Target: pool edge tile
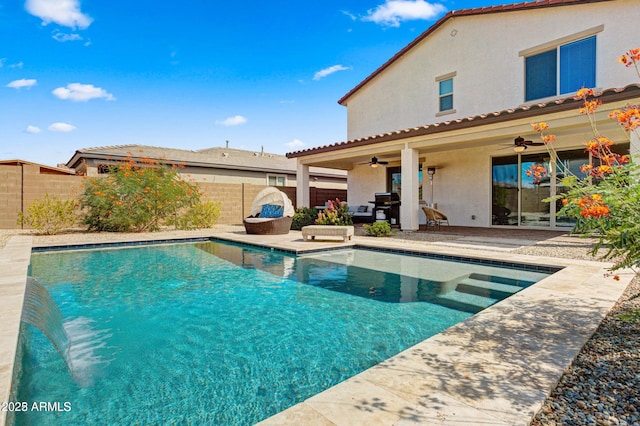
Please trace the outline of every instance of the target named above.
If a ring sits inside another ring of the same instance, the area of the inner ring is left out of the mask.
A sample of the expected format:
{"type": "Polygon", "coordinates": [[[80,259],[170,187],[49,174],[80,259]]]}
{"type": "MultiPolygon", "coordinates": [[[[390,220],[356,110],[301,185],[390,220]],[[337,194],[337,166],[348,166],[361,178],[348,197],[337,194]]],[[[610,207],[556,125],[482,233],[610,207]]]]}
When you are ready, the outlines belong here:
{"type": "MultiPolygon", "coordinates": [[[[12,236],[0,253],[0,266],[11,265],[3,280],[3,294],[2,298],[3,308],[0,314],[0,362],[0,402],[9,402],[13,388],[12,384],[15,376],[14,372],[20,331],[21,315],[24,298],[28,268],[30,260],[33,238],[29,236],[12,236]]],[[[0,425],[5,425],[11,414],[0,409],[0,425]]]]}

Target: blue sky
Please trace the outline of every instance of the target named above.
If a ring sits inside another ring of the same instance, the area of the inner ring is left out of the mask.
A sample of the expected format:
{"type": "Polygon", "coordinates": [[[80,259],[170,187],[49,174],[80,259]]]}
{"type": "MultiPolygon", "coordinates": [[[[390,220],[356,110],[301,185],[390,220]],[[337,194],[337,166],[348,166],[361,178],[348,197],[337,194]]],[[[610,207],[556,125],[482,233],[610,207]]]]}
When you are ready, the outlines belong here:
{"type": "Polygon", "coordinates": [[[208,0],[19,0],[0,0],[0,159],[20,159],[51,165],[68,162],[76,149],[106,145],[141,144],[194,150],[224,145],[227,140],[233,148],[282,153],[346,140],[346,109],[336,101],[448,11],[507,3],[503,0],[325,0],[318,2],[285,0],[240,2],[208,0]]]}

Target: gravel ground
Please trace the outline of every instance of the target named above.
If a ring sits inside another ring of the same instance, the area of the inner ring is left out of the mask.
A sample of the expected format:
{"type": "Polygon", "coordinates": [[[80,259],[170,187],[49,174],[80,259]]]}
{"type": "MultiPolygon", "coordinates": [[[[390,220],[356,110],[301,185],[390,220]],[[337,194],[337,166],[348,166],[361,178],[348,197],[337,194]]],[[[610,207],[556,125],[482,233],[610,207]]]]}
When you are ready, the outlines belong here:
{"type": "MultiPolygon", "coordinates": [[[[532,426],[551,425],[629,425],[640,426],[640,276],[637,276],[629,285],[624,293],[559,381],[557,386],[532,421],[532,426]],[[638,318],[634,321],[621,318],[635,313],[638,318]]],[[[397,232],[391,238],[404,240],[411,244],[438,242],[446,242],[500,239],[516,239],[526,242],[524,246],[513,248],[513,253],[590,260],[595,260],[589,253],[594,240],[548,231],[539,231],[461,228],[452,228],[442,232],[397,232]]],[[[58,236],[37,236],[34,242],[45,243],[54,243],[59,240],[67,242],[82,242],[86,234],[77,232],[58,236]]],[[[220,225],[213,229],[219,232],[235,232],[243,230],[242,226],[220,225]]],[[[4,246],[10,235],[29,231],[0,231],[0,248],[4,246]]],[[[111,234],[91,234],[91,240],[108,240],[111,234]]],[[[356,228],[356,235],[364,236],[363,228],[356,228]]]]}
{"type": "Polygon", "coordinates": [[[625,292],[605,318],[598,329],[579,354],[560,380],[557,386],[533,420],[531,424],[535,426],[544,425],[640,425],[640,321],[630,321],[620,317],[635,311],[640,313],[640,277],[636,277],[629,285],[625,292]]]}

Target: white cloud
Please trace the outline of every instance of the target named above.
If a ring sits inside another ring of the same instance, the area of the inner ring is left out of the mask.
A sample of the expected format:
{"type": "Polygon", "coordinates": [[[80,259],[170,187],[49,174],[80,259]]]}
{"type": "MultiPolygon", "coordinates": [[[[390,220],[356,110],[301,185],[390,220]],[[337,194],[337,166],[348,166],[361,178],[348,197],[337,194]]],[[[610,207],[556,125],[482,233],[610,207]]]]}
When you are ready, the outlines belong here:
{"type": "Polygon", "coordinates": [[[313,80],[319,80],[329,75],[339,71],[348,70],[352,68],[341,66],[343,65],[335,65],[321,70],[315,73],[313,80]]]}
{"type": "Polygon", "coordinates": [[[20,62],[13,64],[9,65],[10,68],[17,68],[22,69],[24,64],[21,60],[20,62]]]}
{"type": "Polygon", "coordinates": [[[41,130],[39,127],[31,125],[28,125],[26,129],[25,128],[25,132],[33,134],[36,134],[41,132],[41,130]]]}
{"type": "Polygon", "coordinates": [[[18,80],[15,80],[7,84],[6,87],[18,89],[25,87],[31,87],[37,84],[37,80],[33,79],[22,79],[18,80]]]}
{"type": "Polygon", "coordinates": [[[89,27],[93,19],[80,11],[80,4],[79,0],[26,0],[25,9],[31,14],[42,19],[44,25],[54,22],[59,25],[69,27],[74,29],[78,28],[83,29],[89,27]]]}
{"type": "Polygon", "coordinates": [[[301,147],[305,145],[305,143],[298,139],[294,139],[294,140],[285,144],[287,147],[292,148],[296,148],[301,147]]]}
{"type": "Polygon", "coordinates": [[[61,42],[74,41],[79,41],[84,39],[78,34],[72,33],[73,34],[68,34],[57,31],[53,34],[52,38],[57,41],[61,42]]]}
{"type": "Polygon", "coordinates": [[[445,6],[437,3],[430,3],[424,0],[386,0],[384,4],[380,5],[374,9],[370,9],[365,17],[362,18],[363,21],[368,21],[385,26],[398,27],[401,21],[414,20],[427,20],[435,18],[437,15],[446,11],[445,6]]]}
{"type": "Polygon", "coordinates": [[[350,19],[354,21],[357,20],[357,16],[349,12],[350,11],[342,10],[344,11],[340,11],[345,15],[348,16],[350,19]]]}
{"type": "Polygon", "coordinates": [[[87,101],[94,99],[103,98],[108,101],[112,101],[116,99],[114,96],[103,89],[90,84],[72,83],[64,87],[60,87],[53,90],[52,93],[57,97],[64,100],[81,101],[87,101]]]}
{"type": "Polygon", "coordinates": [[[56,132],[70,132],[76,129],[76,127],[70,124],[62,122],[55,122],[57,123],[52,123],[48,128],[49,131],[56,132]]]}
{"type": "Polygon", "coordinates": [[[215,123],[225,126],[235,126],[243,124],[247,122],[247,120],[244,116],[238,115],[235,116],[226,118],[227,119],[215,121],[217,122],[215,123]]]}

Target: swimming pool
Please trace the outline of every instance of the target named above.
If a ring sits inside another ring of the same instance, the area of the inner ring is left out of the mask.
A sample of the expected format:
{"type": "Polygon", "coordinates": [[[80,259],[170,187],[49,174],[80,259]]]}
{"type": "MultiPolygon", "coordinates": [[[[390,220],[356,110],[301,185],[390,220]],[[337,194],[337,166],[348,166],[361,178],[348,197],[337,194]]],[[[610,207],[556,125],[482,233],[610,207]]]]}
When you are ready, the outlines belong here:
{"type": "Polygon", "coordinates": [[[32,274],[48,288],[71,328],[87,346],[79,372],[81,387],[73,381],[60,357],[43,335],[31,326],[23,325],[21,374],[18,378],[16,401],[70,401],[71,411],[18,413],[16,424],[107,424],[152,423],[252,424],[301,401],[465,319],[483,307],[548,275],[544,272],[511,270],[500,267],[461,263],[444,263],[425,258],[350,249],[299,256],[215,242],[124,249],[45,253],[32,255],[32,274]]]}

